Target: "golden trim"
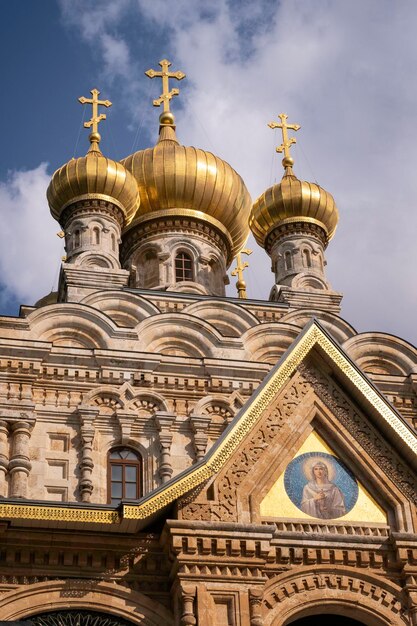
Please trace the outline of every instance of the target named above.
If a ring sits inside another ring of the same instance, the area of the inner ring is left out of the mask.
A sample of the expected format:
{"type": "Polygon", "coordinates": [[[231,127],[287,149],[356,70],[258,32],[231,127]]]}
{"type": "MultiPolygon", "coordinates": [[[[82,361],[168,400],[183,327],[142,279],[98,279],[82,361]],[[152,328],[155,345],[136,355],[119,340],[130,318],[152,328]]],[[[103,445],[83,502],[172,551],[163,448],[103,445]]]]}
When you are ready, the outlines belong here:
{"type": "Polygon", "coordinates": [[[196,487],[219,471],[237,448],[259,418],[263,412],[298,366],[315,345],[320,346],[333,361],[380,414],[383,419],[390,425],[412,451],[417,455],[417,439],[398,418],[392,410],[372,388],[368,382],[326,336],[314,322],[306,331],[304,335],[291,351],[266,384],[264,388],[253,400],[249,405],[239,421],[207,460],[193,472],[182,479],[171,484],[142,504],[135,506],[129,505],[123,507],[123,516],[129,519],[143,519],[168,505],[176,498],[196,487]]]}
{"type": "Polygon", "coordinates": [[[7,504],[0,504],[0,518],[11,519],[24,519],[84,523],[111,524],[120,523],[121,519],[119,513],[115,511],[61,507],[51,507],[47,505],[7,504]]]}

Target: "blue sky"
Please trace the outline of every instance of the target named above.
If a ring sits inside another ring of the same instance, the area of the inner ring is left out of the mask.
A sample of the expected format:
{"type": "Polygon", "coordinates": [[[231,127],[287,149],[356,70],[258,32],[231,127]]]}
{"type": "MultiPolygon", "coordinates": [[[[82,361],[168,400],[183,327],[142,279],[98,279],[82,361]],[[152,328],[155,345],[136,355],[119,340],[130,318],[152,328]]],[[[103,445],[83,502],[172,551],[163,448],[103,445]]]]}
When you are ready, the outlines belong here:
{"type": "MultiPolygon", "coordinates": [[[[101,129],[103,153],[118,159],[155,142],[159,110],[152,107],[151,100],[159,95],[159,81],[147,79],[142,73],[166,56],[187,75],[173,104],[180,141],[214,152],[229,162],[242,175],[254,199],[281,176],[280,157],[273,152],[280,139],[266,125],[281,112],[289,113],[290,121],[301,124],[293,153],[298,177],[318,182],[333,194],[340,210],[340,225],[326,253],[328,277],[334,289],[344,293],[342,315],[360,331],[379,330],[397,334],[417,344],[416,314],[417,154],[417,4],[412,0],[324,0],[240,1],[164,0],[22,0],[2,6],[1,34],[2,74],[0,181],[0,307],[3,313],[16,314],[20,302],[31,304],[55,287],[63,248],[44,196],[52,172],[72,157],[86,153],[88,131],[81,129],[83,109],[76,99],[96,86],[113,104],[101,129]]],[[[273,280],[268,257],[259,247],[252,256],[246,276],[249,296],[267,299],[273,280]]]]}

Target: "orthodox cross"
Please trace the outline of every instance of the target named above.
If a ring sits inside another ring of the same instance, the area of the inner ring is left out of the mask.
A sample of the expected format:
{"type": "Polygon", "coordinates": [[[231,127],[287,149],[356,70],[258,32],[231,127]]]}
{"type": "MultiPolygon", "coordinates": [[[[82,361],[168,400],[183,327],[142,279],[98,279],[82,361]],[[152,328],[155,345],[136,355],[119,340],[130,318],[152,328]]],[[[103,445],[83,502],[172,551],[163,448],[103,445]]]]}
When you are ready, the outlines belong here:
{"type": "Polygon", "coordinates": [[[92,98],[79,97],[78,101],[82,104],[92,104],[92,117],[89,121],[84,123],[84,128],[90,128],[92,125],[92,133],[98,133],[98,123],[101,121],[106,119],[106,114],[98,114],[98,107],[101,106],[109,107],[113,104],[108,100],[99,100],[98,97],[100,93],[97,89],[94,89],[89,92],[92,94],[92,98]]]}
{"type": "Polygon", "coordinates": [[[169,101],[173,98],[172,97],[179,94],[179,88],[174,88],[169,91],[169,78],[174,78],[181,81],[186,76],[182,71],[173,72],[169,72],[168,68],[173,64],[166,59],[164,59],[158,63],[162,67],[162,71],[158,71],[151,69],[145,72],[146,75],[151,78],[158,77],[162,77],[162,95],[157,99],[153,100],[153,106],[159,106],[163,103],[165,113],[170,111],[169,101]]]}
{"type": "Polygon", "coordinates": [[[296,138],[288,138],[288,129],[297,131],[302,127],[296,124],[287,124],[286,121],[289,117],[283,113],[277,116],[281,119],[281,123],[271,122],[267,125],[272,129],[276,128],[280,128],[282,132],[283,143],[275,149],[279,153],[284,152],[285,159],[291,158],[290,151],[290,146],[296,142],[296,138]]]}
{"type": "Polygon", "coordinates": [[[243,272],[249,265],[248,261],[242,262],[241,254],[251,255],[252,250],[248,249],[243,249],[236,255],[236,267],[231,273],[232,276],[238,276],[238,281],[237,279],[236,285],[238,293],[238,298],[243,299],[247,299],[246,288],[246,284],[243,278],[243,272]]]}

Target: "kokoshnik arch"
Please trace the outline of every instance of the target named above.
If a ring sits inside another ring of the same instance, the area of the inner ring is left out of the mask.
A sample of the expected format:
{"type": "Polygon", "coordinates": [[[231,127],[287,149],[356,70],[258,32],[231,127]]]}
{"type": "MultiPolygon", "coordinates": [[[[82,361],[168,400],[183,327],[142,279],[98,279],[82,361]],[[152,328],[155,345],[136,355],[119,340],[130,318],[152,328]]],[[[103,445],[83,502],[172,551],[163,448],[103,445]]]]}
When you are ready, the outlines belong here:
{"type": "Polygon", "coordinates": [[[69,625],[112,626],[121,625],[278,626],[316,624],[417,625],[416,406],[417,350],[404,340],[382,333],[359,333],[339,315],[342,296],[331,287],[325,275],[325,252],[339,221],[334,197],[318,185],[297,179],[290,150],[299,127],[282,114],[268,125],[282,132],[283,178],[253,202],[240,175],[227,163],[209,151],[180,145],[170,104],[179,91],[170,81],[186,78],[164,58],[160,71],[147,70],[148,78],[162,78],[162,94],[153,104],[162,106],[157,144],[116,161],[101,154],[99,124],[106,118],[100,107],[112,105],[94,88],[80,103],[93,106],[87,156],[68,161],[53,176],[46,195],[52,214],[62,228],[66,249],[57,289],[32,306],[22,306],[19,317],[0,317],[0,620],[30,620],[37,626],[69,625]],[[269,301],[247,299],[242,256],[250,229],[270,257],[273,273],[269,301]],[[225,297],[226,274],[235,256],[238,297],[225,297]]]}

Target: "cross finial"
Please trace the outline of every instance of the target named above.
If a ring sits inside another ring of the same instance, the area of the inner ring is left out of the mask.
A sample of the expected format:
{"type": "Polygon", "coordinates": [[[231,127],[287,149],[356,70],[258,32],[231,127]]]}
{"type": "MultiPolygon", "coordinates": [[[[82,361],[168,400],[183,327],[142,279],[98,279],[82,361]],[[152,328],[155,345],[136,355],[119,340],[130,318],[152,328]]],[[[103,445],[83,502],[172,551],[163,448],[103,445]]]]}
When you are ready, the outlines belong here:
{"type": "Polygon", "coordinates": [[[281,123],[271,122],[267,125],[272,129],[276,128],[280,128],[282,132],[283,143],[275,149],[279,153],[284,152],[284,158],[282,162],[284,167],[291,167],[294,162],[290,154],[290,146],[295,143],[296,143],[296,139],[294,137],[290,138],[288,136],[288,129],[297,131],[302,127],[296,124],[287,124],[286,121],[288,118],[286,114],[282,113],[277,116],[281,119],[281,123]]]}
{"type": "Polygon", "coordinates": [[[158,77],[162,77],[162,95],[157,99],[153,100],[153,106],[160,106],[163,102],[164,113],[170,112],[170,107],[169,103],[172,97],[179,94],[179,88],[174,88],[169,91],[169,78],[174,78],[180,81],[186,76],[182,71],[170,72],[168,68],[172,65],[170,61],[166,59],[162,59],[159,63],[162,69],[158,71],[150,69],[144,73],[151,78],[158,77]]]}
{"type": "Polygon", "coordinates": [[[241,254],[251,255],[252,250],[248,249],[243,249],[236,255],[236,267],[231,273],[232,276],[238,276],[238,279],[236,283],[236,287],[238,292],[238,298],[243,299],[247,299],[246,288],[246,283],[243,278],[243,272],[249,265],[248,261],[242,262],[241,254]]]}
{"type": "Polygon", "coordinates": [[[95,142],[99,143],[100,139],[100,136],[98,132],[98,125],[101,121],[106,119],[106,114],[98,114],[98,107],[101,106],[109,107],[113,104],[108,100],[99,100],[98,97],[100,93],[97,89],[93,89],[89,92],[92,94],[92,98],[79,97],[78,101],[82,104],[92,104],[92,116],[89,121],[84,123],[84,127],[88,128],[92,127],[92,131],[90,135],[90,141],[91,143],[95,142]]]}

